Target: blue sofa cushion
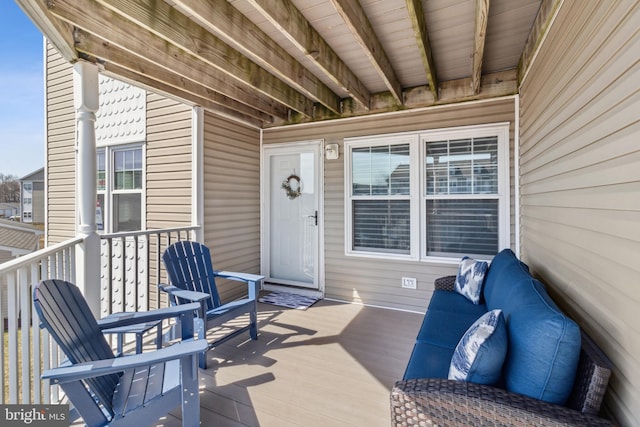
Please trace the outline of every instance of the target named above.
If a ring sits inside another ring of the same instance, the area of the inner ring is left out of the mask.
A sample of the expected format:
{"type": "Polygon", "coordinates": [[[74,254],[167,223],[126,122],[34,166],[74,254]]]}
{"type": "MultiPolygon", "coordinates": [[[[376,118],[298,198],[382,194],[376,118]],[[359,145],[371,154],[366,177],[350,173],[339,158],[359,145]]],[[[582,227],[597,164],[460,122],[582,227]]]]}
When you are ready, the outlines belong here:
{"type": "Polygon", "coordinates": [[[482,288],[488,267],[488,263],[484,261],[477,261],[465,255],[460,262],[454,286],[454,290],[468,299],[475,304],[479,304],[482,293],[482,288]]]}
{"type": "Polygon", "coordinates": [[[572,388],[577,369],[581,343],[580,332],[578,325],[562,313],[548,295],[542,283],[530,277],[527,281],[522,281],[511,289],[509,301],[504,301],[503,311],[507,325],[509,346],[503,370],[504,383],[507,390],[548,402],[562,405],[566,403],[572,388]]]}
{"type": "MultiPolygon", "coordinates": [[[[515,284],[521,280],[530,278],[529,270],[526,264],[520,261],[510,249],[504,249],[494,257],[488,270],[485,279],[483,290],[484,301],[488,310],[498,308],[502,308],[503,302],[510,300],[509,291],[515,284]]],[[[505,312],[505,318],[507,317],[505,312]]]]}
{"type": "Polygon", "coordinates": [[[502,368],[507,350],[507,335],[505,322],[501,310],[492,310],[480,317],[468,330],[463,336],[454,351],[448,374],[448,379],[466,381],[482,384],[493,385],[500,380],[502,368]]]}
{"type": "Polygon", "coordinates": [[[453,348],[447,348],[419,341],[415,344],[404,375],[403,380],[423,378],[436,378],[447,379],[450,362],[453,354],[453,348]]]}
{"type": "Polygon", "coordinates": [[[423,322],[416,340],[426,342],[440,346],[449,348],[453,350],[463,335],[473,323],[487,311],[485,304],[475,305],[458,293],[442,290],[438,290],[433,293],[427,312],[424,317],[423,322]]]}

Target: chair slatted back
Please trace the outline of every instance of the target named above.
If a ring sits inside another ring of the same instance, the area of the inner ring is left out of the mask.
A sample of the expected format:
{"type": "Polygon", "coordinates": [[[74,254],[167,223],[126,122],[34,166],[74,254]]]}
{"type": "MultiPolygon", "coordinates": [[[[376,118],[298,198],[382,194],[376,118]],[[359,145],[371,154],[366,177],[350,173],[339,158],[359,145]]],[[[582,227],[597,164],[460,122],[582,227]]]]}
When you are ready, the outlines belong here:
{"type": "MultiPolygon", "coordinates": [[[[78,287],[68,282],[60,280],[44,280],[34,288],[34,305],[41,321],[69,360],[73,364],[111,358],[115,357],[87,303],[78,287]]],[[[113,414],[112,403],[115,388],[119,381],[120,375],[112,374],[86,380],[85,382],[90,390],[109,413],[113,414]]]]}
{"type": "Polygon", "coordinates": [[[207,293],[211,296],[206,301],[207,307],[207,311],[219,307],[221,303],[218,291],[215,283],[214,272],[211,259],[210,250],[204,245],[197,242],[189,241],[179,241],[169,246],[165,251],[163,255],[163,261],[169,277],[171,285],[187,290],[207,293]]]}

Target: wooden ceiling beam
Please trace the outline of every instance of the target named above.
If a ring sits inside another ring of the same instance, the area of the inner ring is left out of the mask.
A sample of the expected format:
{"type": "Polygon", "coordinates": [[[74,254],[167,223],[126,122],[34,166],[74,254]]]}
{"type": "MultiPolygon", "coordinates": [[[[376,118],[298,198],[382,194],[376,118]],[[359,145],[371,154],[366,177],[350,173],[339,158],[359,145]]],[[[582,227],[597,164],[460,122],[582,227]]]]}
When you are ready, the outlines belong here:
{"type": "Polygon", "coordinates": [[[70,25],[52,16],[47,7],[45,0],[15,0],[23,11],[35,24],[38,28],[56,48],[63,58],[73,64],[78,58],[74,48],[73,29],[70,25]]]}
{"type": "Polygon", "coordinates": [[[143,75],[110,62],[104,65],[104,69],[103,74],[116,79],[141,87],[145,89],[179,101],[188,103],[202,107],[211,112],[233,118],[256,127],[261,128],[273,122],[270,116],[262,115],[267,117],[256,118],[255,113],[245,114],[236,109],[228,107],[228,104],[223,104],[212,100],[213,98],[194,95],[192,89],[182,91],[173,85],[169,85],[153,78],[148,75],[143,75]]]}
{"type": "Polygon", "coordinates": [[[228,44],[277,77],[287,83],[306,96],[323,105],[335,113],[339,112],[340,97],[301,64],[284,49],[241,13],[226,0],[172,0],[173,5],[200,25],[204,27],[228,44]]]}
{"type": "Polygon", "coordinates": [[[313,116],[313,101],[305,97],[290,86],[254,63],[204,28],[197,24],[182,13],[163,1],[153,0],[97,0],[99,2],[124,18],[194,56],[247,87],[262,93],[304,115],[313,116]]]}
{"type": "MultiPolygon", "coordinates": [[[[51,12],[60,18],[88,32],[141,58],[145,58],[161,67],[166,69],[247,105],[274,116],[281,116],[279,103],[255,90],[250,85],[241,83],[199,59],[163,39],[148,31],[140,28],[132,29],[132,23],[116,13],[87,0],[74,0],[72,6],[69,1],[61,0],[49,3],[51,12]]],[[[77,43],[75,49],[91,53],[92,47],[77,43]]],[[[110,61],[110,57],[101,57],[106,61],[110,61]]],[[[135,64],[130,64],[131,69],[135,64]]]]}
{"type": "Polygon", "coordinates": [[[436,70],[429,40],[425,16],[421,0],[406,0],[407,7],[418,47],[423,63],[428,82],[429,87],[435,100],[438,100],[438,82],[436,70]]]}
{"type": "MultiPolygon", "coordinates": [[[[495,98],[513,95],[518,92],[517,77],[517,70],[512,69],[504,71],[483,75],[481,79],[481,90],[477,93],[472,92],[471,77],[441,82],[439,86],[439,97],[435,100],[430,89],[427,85],[403,89],[404,108],[408,109],[428,107],[438,105],[452,104],[462,102],[495,98]]],[[[345,103],[344,111],[341,117],[349,117],[388,112],[399,111],[398,106],[388,92],[372,95],[371,109],[367,111],[360,109],[355,103],[345,103]]]]}
{"type": "Polygon", "coordinates": [[[293,4],[290,0],[246,0],[312,62],[330,79],[364,108],[369,108],[370,92],[365,86],[346,65],[293,4]]]}
{"type": "MultiPolygon", "coordinates": [[[[222,111],[229,115],[232,110],[242,117],[252,117],[254,121],[269,123],[273,122],[273,116],[231,99],[210,89],[158,66],[145,59],[136,56],[131,53],[98,39],[94,36],[79,29],[76,35],[82,53],[92,60],[96,60],[101,63],[107,73],[114,77],[121,73],[122,77],[131,80],[137,80],[152,90],[156,88],[163,92],[209,109],[222,111]],[[107,63],[99,60],[105,57],[111,58],[107,63]]],[[[286,117],[288,110],[283,107],[280,112],[281,118],[286,117]]]]}
{"type": "Polygon", "coordinates": [[[391,93],[399,104],[403,105],[402,94],[402,87],[398,79],[394,69],[373,29],[371,24],[358,1],[348,0],[332,0],[332,2],[355,38],[361,46],[365,53],[391,93]]]}
{"type": "Polygon", "coordinates": [[[518,64],[518,80],[519,84],[523,81],[533,59],[540,44],[544,38],[554,17],[557,13],[563,1],[564,0],[542,0],[539,10],[526,42],[518,64]]]}
{"type": "Polygon", "coordinates": [[[482,67],[488,20],[489,6],[490,0],[476,0],[475,30],[474,39],[473,61],[471,79],[472,90],[474,94],[479,93],[481,84],[482,67]]]}
{"type": "MultiPolygon", "coordinates": [[[[166,87],[172,87],[176,90],[175,95],[179,97],[191,100],[195,97],[208,100],[212,103],[222,106],[246,116],[250,116],[265,122],[272,122],[274,116],[283,119],[288,117],[288,109],[280,104],[267,99],[257,97],[251,100],[261,108],[253,107],[218,92],[207,85],[209,80],[204,76],[199,80],[193,80],[200,75],[196,72],[193,76],[181,74],[179,69],[169,69],[110,43],[84,30],[78,29],[76,33],[76,49],[81,53],[102,63],[105,69],[115,74],[117,70],[127,70],[131,73],[158,82],[166,87]],[[186,97],[185,94],[192,94],[186,97]]],[[[219,83],[215,82],[211,86],[219,83]]]]}

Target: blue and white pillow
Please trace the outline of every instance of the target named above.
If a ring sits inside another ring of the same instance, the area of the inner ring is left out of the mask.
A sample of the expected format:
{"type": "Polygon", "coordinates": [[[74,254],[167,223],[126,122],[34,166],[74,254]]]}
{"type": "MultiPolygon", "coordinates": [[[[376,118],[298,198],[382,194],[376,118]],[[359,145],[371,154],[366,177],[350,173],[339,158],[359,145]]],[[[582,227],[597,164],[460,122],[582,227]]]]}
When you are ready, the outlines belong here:
{"type": "Polygon", "coordinates": [[[488,269],[488,263],[484,261],[477,261],[466,256],[461,259],[454,287],[455,291],[466,297],[468,299],[475,304],[479,304],[485,276],[488,269]]]}
{"type": "Polygon", "coordinates": [[[507,329],[502,310],[496,309],[486,313],[473,323],[460,340],[455,349],[450,365],[448,379],[467,381],[480,384],[493,385],[499,382],[507,351],[507,329]]]}

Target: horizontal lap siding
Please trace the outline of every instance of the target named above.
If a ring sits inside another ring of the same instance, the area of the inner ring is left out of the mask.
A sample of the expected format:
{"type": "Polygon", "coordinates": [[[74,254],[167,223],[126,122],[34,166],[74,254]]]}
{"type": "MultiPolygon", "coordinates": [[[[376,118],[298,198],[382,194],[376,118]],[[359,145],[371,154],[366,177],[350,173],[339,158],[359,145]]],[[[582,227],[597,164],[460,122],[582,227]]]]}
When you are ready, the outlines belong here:
{"type": "MultiPolygon", "coordinates": [[[[204,112],[204,240],[211,250],[214,269],[236,271],[259,274],[260,270],[260,139],[259,130],[209,113],[204,112]]],[[[223,301],[239,297],[246,293],[246,287],[238,286],[239,282],[220,281],[219,285],[223,301]]]]}
{"type": "Polygon", "coordinates": [[[46,224],[47,224],[46,235],[48,245],[58,243],[73,237],[75,233],[75,129],[75,112],[73,104],[73,67],[47,42],[47,56],[45,76],[46,80],[46,139],[47,165],[46,169],[47,177],[47,187],[45,196],[48,202],[46,224]],[[54,181],[49,177],[55,177],[54,181]]]}
{"type": "Polygon", "coordinates": [[[640,5],[633,1],[613,2],[565,2],[521,89],[521,131],[522,247],[524,259],[547,284],[558,301],[597,341],[614,363],[614,371],[605,401],[606,408],[625,426],[640,425],[640,390],[637,382],[640,377],[640,328],[637,321],[640,308],[640,186],[640,66],[638,61],[640,5]]]}
{"type": "Polygon", "coordinates": [[[147,132],[146,155],[146,229],[172,228],[192,225],[192,107],[156,94],[147,92],[147,132]]]}
{"type": "MultiPolygon", "coordinates": [[[[514,113],[514,99],[510,98],[489,102],[461,104],[456,106],[428,109],[418,112],[408,112],[372,117],[266,130],[263,135],[265,144],[321,139],[326,143],[338,143],[340,147],[340,160],[324,160],[324,193],[325,293],[326,297],[352,302],[419,311],[425,311],[433,291],[433,281],[438,277],[455,273],[458,266],[411,261],[393,261],[349,256],[345,256],[344,203],[344,138],[351,137],[501,122],[510,122],[510,153],[513,158],[514,113]],[[403,276],[417,278],[417,290],[404,289],[399,286],[403,276]]],[[[513,229],[513,192],[512,188],[512,231],[513,229]]],[[[514,240],[512,232],[512,248],[514,240]]],[[[513,165],[511,171],[513,178],[513,165]]]]}

